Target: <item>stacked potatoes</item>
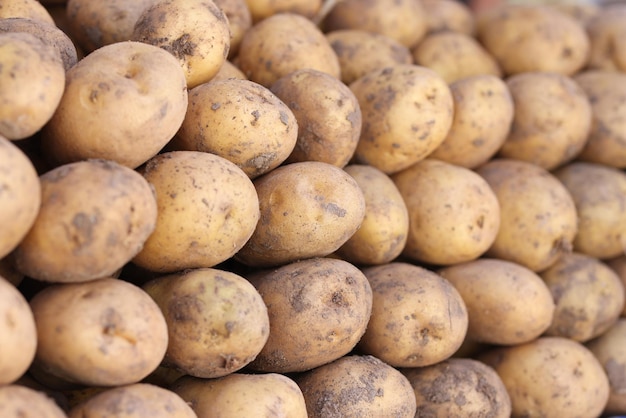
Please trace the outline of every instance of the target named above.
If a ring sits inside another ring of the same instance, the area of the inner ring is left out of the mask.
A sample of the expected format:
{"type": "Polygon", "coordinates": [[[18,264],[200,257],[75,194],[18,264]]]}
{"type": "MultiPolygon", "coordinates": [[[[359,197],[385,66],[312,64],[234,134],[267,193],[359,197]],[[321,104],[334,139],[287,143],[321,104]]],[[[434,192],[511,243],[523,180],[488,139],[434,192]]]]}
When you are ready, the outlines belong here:
{"type": "Polygon", "coordinates": [[[478,13],[456,0],[278,0],[113,0],[11,0],[0,7],[0,319],[0,417],[300,417],[393,416],[592,417],[626,413],[626,137],[626,33],[620,25],[626,6],[503,5],[478,13]]]}

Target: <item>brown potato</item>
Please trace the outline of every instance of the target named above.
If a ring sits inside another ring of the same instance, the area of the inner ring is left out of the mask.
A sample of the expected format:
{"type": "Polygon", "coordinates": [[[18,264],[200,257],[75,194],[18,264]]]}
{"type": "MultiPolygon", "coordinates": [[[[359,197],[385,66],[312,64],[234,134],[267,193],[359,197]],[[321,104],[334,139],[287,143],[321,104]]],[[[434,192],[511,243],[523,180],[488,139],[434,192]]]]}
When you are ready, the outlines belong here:
{"type": "Polygon", "coordinates": [[[11,256],[10,254],[4,258],[0,258],[0,276],[16,287],[18,287],[21,283],[24,278],[23,274],[16,270],[11,256]]]}
{"type": "MultiPolygon", "coordinates": [[[[617,274],[621,281],[624,288],[624,297],[626,300],[626,254],[622,254],[614,258],[605,260],[606,264],[617,274]]],[[[622,317],[626,317],[626,302],[620,316],[622,317]]]]}
{"type": "Polygon", "coordinates": [[[245,33],[253,24],[251,11],[246,1],[247,0],[214,0],[214,2],[223,12],[227,19],[230,32],[230,39],[228,57],[232,58],[238,55],[239,47],[245,33]]]}
{"type": "Polygon", "coordinates": [[[60,166],[40,176],[42,194],[41,205],[35,222],[13,253],[16,268],[27,276],[48,282],[77,282],[91,280],[111,275],[132,259],[142,248],[145,241],[154,230],[157,217],[157,204],[152,187],[142,176],[135,171],[111,161],[99,160],[87,160],[60,166]]]}
{"type": "Polygon", "coordinates": [[[326,73],[311,69],[301,69],[292,72],[280,78],[270,86],[271,91],[291,109],[297,121],[298,130],[297,141],[293,150],[286,160],[287,163],[306,161],[321,161],[340,167],[347,165],[354,153],[360,136],[362,124],[362,117],[359,104],[353,92],[338,79],[326,73]]]}
{"type": "Polygon", "coordinates": [[[163,276],[145,283],[142,288],[154,299],[163,313],[169,334],[169,340],[163,364],[193,376],[204,378],[220,377],[234,372],[249,364],[259,353],[268,339],[270,325],[267,308],[261,296],[249,282],[235,273],[211,268],[199,268],[163,276]]]}
{"type": "Polygon", "coordinates": [[[50,24],[54,24],[54,21],[45,7],[37,0],[12,0],[10,1],[5,1],[0,8],[0,19],[12,18],[16,17],[27,18],[42,21],[50,24]]]}
{"type": "Polygon", "coordinates": [[[442,31],[450,31],[462,33],[471,36],[475,36],[475,22],[474,13],[467,4],[453,0],[423,0],[421,1],[427,26],[427,34],[442,31]]]}
{"type": "Polygon", "coordinates": [[[256,358],[250,363],[249,368],[257,371],[283,373],[306,371],[330,362],[350,353],[365,331],[372,309],[372,291],[367,279],[359,269],[344,260],[328,258],[315,258],[287,264],[269,271],[246,276],[263,298],[268,310],[271,331],[267,342],[256,358]]]}
{"type": "Polygon", "coordinates": [[[34,389],[22,385],[15,384],[0,386],[0,415],[4,418],[68,418],[63,410],[54,400],[42,391],[34,389]]]}
{"type": "Polygon", "coordinates": [[[588,19],[585,27],[590,40],[590,54],[587,69],[595,69],[626,72],[626,29],[623,22],[626,18],[626,5],[617,3],[602,7],[591,17],[588,19]]]}
{"type": "Polygon", "coordinates": [[[30,302],[37,328],[37,349],[35,361],[44,371],[70,382],[91,386],[118,386],[138,382],[152,372],[162,361],[168,345],[168,331],[165,319],[156,303],[140,288],[122,280],[111,278],[103,278],[83,283],[53,284],[36,293],[30,302]]]}
{"type": "Polygon", "coordinates": [[[246,0],[247,7],[249,8],[254,22],[258,22],[273,15],[281,13],[292,13],[300,15],[311,20],[320,11],[323,1],[321,0],[246,0]]]}
{"type": "Polygon", "coordinates": [[[462,297],[452,284],[434,272],[415,265],[401,262],[392,262],[384,265],[369,267],[362,270],[370,282],[373,293],[372,314],[366,331],[357,346],[361,352],[375,356],[393,367],[422,367],[432,365],[449,358],[459,348],[465,337],[468,327],[468,312],[462,297]]]}

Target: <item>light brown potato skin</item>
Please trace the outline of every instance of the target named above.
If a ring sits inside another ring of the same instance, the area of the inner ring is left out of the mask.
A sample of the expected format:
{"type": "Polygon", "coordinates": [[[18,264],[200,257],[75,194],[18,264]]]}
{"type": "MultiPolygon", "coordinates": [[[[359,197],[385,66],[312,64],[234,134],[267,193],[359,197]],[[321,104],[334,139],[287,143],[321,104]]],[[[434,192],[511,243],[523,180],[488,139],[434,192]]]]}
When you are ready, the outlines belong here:
{"type": "Polygon", "coordinates": [[[311,19],[316,16],[322,5],[323,1],[321,0],[246,0],[247,7],[249,8],[254,22],[257,22],[273,15],[280,13],[292,13],[301,15],[306,18],[311,19]]]}
{"type": "Polygon", "coordinates": [[[399,371],[374,356],[364,355],[347,355],[335,361],[299,375],[295,379],[303,393],[306,403],[309,418],[358,416],[367,417],[391,416],[401,418],[415,417],[416,407],[416,399],[408,379],[399,371]]]}
{"type": "Polygon", "coordinates": [[[623,254],[626,247],[626,210],[624,206],[626,197],[626,175],[623,171],[600,164],[578,161],[567,164],[553,173],[569,192],[575,204],[578,216],[578,231],[573,241],[574,249],[578,252],[602,259],[609,259],[623,254]]]}
{"type": "Polygon", "coordinates": [[[238,373],[233,373],[224,377],[212,379],[201,379],[190,376],[185,376],[179,379],[172,385],[171,389],[189,403],[199,417],[214,417],[229,418],[250,417],[254,416],[272,418],[287,417],[292,418],[307,418],[307,412],[304,398],[302,392],[294,380],[284,375],[275,373],[252,374],[238,373]]]}
{"type": "Polygon", "coordinates": [[[448,358],[459,348],[465,337],[468,327],[468,311],[461,296],[452,284],[436,273],[418,266],[401,262],[393,262],[383,265],[364,268],[363,271],[370,283],[373,293],[372,314],[366,331],[357,346],[361,352],[372,355],[395,367],[420,367],[432,365],[448,358]]]}
{"type": "Polygon", "coordinates": [[[10,0],[3,3],[0,9],[0,19],[19,17],[33,19],[45,22],[50,24],[54,24],[54,21],[45,7],[37,0],[10,0]]]}
{"type": "Polygon", "coordinates": [[[67,418],[66,414],[56,402],[44,392],[17,384],[0,386],[0,415],[4,418],[67,418]]]}
{"type": "MultiPolygon", "coordinates": [[[[622,254],[614,258],[605,260],[604,260],[609,267],[617,274],[621,281],[624,288],[624,296],[626,300],[626,254],[622,254]]],[[[626,317],[626,302],[620,316],[622,317],[626,317]]]]}
{"type": "Polygon", "coordinates": [[[169,334],[169,341],[163,364],[193,376],[204,378],[220,377],[236,371],[249,364],[260,352],[269,337],[269,319],[266,306],[261,296],[249,282],[237,274],[213,268],[187,269],[182,272],[159,277],[144,284],[142,288],[151,296],[163,312],[169,334]]]}
{"type": "Polygon", "coordinates": [[[611,71],[626,72],[626,30],[623,23],[626,18],[626,6],[618,3],[600,8],[595,14],[588,19],[585,27],[590,40],[590,54],[587,69],[598,69],[611,71]]]}
{"type": "Polygon", "coordinates": [[[552,174],[543,168],[524,161],[508,159],[496,158],[476,168],[475,171],[486,180],[497,196],[500,206],[500,227],[494,243],[484,255],[491,257],[516,262],[536,272],[544,270],[554,263],[562,254],[571,252],[578,229],[578,215],[574,200],[567,188],[552,174]]]}
{"type": "Polygon", "coordinates": [[[264,267],[284,265],[294,261],[315,257],[322,257],[333,253],[357,231],[365,216],[365,200],[362,191],[354,179],[340,168],[327,163],[312,161],[284,165],[256,179],[254,183],[259,199],[260,219],[252,236],[235,256],[236,260],[248,266],[264,267]]]}
{"type": "Polygon", "coordinates": [[[475,259],[484,254],[494,242],[498,234],[500,223],[500,206],[497,196],[486,181],[472,170],[433,159],[428,158],[390,176],[406,203],[409,216],[409,227],[407,241],[402,254],[413,260],[436,265],[450,265],[475,259]]]}
{"type": "Polygon", "coordinates": [[[539,337],[551,326],[555,311],[555,303],[550,290],[538,274],[516,263],[492,258],[482,258],[475,260],[446,267],[436,272],[453,284],[463,299],[468,311],[469,322],[467,338],[476,342],[500,345],[513,345],[529,342],[539,337]]]}
{"type": "Polygon", "coordinates": [[[29,277],[50,282],[77,282],[91,280],[111,275],[131,260],[142,248],[145,241],[154,230],[157,217],[157,204],[152,187],[142,176],[135,171],[111,161],[99,160],[87,160],[60,166],[43,174],[40,178],[41,190],[41,205],[35,222],[13,252],[16,269],[29,277]]]}
{"type": "Polygon", "coordinates": [[[452,0],[421,0],[424,11],[427,25],[427,34],[442,31],[452,31],[462,33],[471,36],[475,36],[475,19],[473,11],[464,3],[452,0]]]}
{"type": "Polygon", "coordinates": [[[571,77],[556,73],[540,72],[525,72],[507,78],[506,82],[514,103],[514,116],[510,133],[497,154],[501,157],[527,161],[544,168],[550,171],[574,159],[582,150],[586,143],[592,124],[592,108],[585,92],[571,77]]]}
{"type": "Polygon", "coordinates": [[[599,417],[609,397],[609,381],[601,365],[589,349],[579,343],[569,339],[558,337],[541,337],[528,343],[507,347],[494,348],[479,356],[478,360],[494,368],[504,383],[512,403],[512,417],[520,417],[539,416],[547,418],[568,417],[599,417]]]}
{"type": "Polygon", "coordinates": [[[92,396],[85,401],[71,408],[68,413],[68,418],[81,418],[87,416],[91,418],[108,418],[111,413],[111,405],[115,407],[115,416],[119,418],[142,418],[146,417],[161,418],[197,418],[195,412],[184,400],[173,391],[150,384],[137,383],[113,388],[103,391],[92,396]]]}
{"type": "Polygon", "coordinates": [[[230,39],[228,57],[233,58],[238,54],[239,46],[244,34],[252,25],[252,14],[246,0],[214,0],[214,2],[223,12],[227,19],[230,32],[230,39]]]}
{"type": "Polygon", "coordinates": [[[410,368],[400,369],[410,382],[416,396],[417,406],[416,416],[426,416],[434,418],[461,417],[478,417],[487,416],[495,418],[511,418],[511,400],[502,381],[492,368],[481,362],[470,358],[451,358],[430,366],[419,368],[410,368]]]}
{"type": "Polygon", "coordinates": [[[141,288],[119,279],[105,278],[82,283],[53,284],[36,293],[30,302],[37,328],[38,345],[35,361],[44,371],[68,381],[89,386],[119,386],[138,382],[152,372],[162,361],[168,345],[168,331],[165,319],[156,303],[141,288]]]}
{"type": "Polygon", "coordinates": [[[245,75],[233,62],[226,60],[218,72],[211,80],[211,82],[216,81],[231,79],[236,79],[247,80],[247,77],[245,75]]]}
{"type": "Polygon", "coordinates": [[[297,120],[298,134],[294,149],[288,157],[286,163],[305,161],[319,161],[328,163],[342,168],[347,165],[354,153],[360,136],[362,124],[362,116],[358,101],[352,91],[338,79],[326,73],[311,69],[301,69],[285,75],[272,84],[270,90],[289,107],[297,120]]]}
{"type": "Polygon", "coordinates": [[[285,265],[263,273],[254,274],[247,277],[261,295],[268,309],[271,332],[268,341],[255,359],[250,363],[249,368],[257,371],[283,373],[306,371],[330,362],[350,353],[365,331],[372,310],[372,291],[367,279],[360,270],[346,261],[330,258],[314,258],[285,265]]]}
{"type": "Polygon", "coordinates": [[[431,153],[429,157],[460,166],[472,169],[486,162],[496,154],[506,139],[511,127],[514,114],[514,106],[510,91],[506,83],[498,77],[491,75],[480,75],[462,79],[450,84],[450,88],[454,103],[453,121],[450,130],[442,143],[431,153]]]}

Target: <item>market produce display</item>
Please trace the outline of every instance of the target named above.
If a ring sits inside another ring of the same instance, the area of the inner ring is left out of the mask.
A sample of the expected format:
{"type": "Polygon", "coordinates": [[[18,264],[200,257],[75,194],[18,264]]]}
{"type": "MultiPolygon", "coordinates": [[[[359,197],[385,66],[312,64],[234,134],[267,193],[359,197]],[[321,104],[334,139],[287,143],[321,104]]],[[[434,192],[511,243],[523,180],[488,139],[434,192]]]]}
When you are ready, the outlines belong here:
{"type": "Polygon", "coordinates": [[[0,418],[266,418],[425,417],[614,418],[626,413],[626,3],[556,2],[466,2],[447,0],[0,0],[0,418]]]}

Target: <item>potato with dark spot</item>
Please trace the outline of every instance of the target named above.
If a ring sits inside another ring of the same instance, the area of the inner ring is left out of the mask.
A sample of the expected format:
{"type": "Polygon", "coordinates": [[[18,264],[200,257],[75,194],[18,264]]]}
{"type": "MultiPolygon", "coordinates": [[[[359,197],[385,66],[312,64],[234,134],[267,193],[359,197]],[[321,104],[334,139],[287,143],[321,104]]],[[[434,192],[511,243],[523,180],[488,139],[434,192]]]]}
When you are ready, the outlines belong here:
{"type": "Polygon", "coordinates": [[[244,278],[234,273],[212,268],[199,268],[163,276],[144,283],[143,288],[154,300],[161,310],[166,321],[169,334],[169,340],[163,364],[195,377],[208,378],[221,377],[239,370],[249,364],[259,353],[268,339],[270,326],[267,307],[258,291],[244,278]]]}
{"type": "Polygon", "coordinates": [[[455,0],[423,0],[421,1],[427,26],[427,34],[443,31],[450,31],[462,33],[471,36],[475,36],[475,18],[473,10],[465,3],[459,2],[455,0]]]}
{"type": "Polygon", "coordinates": [[[55,401],[55,400],[42,391],[17,384],[0,386],[0,415],[4,418],[68,418],[63,410],[55,401]]]}
{"type": "Polygon", "coordinates": [[[50,24],[54,24],[52,17],[46,8],[38,0],[13,0],[9,1],[3,1],[3,2],[0,8],[0,19],[12,18],[16,17],[33,19],[42,21],[50,24]]]}

